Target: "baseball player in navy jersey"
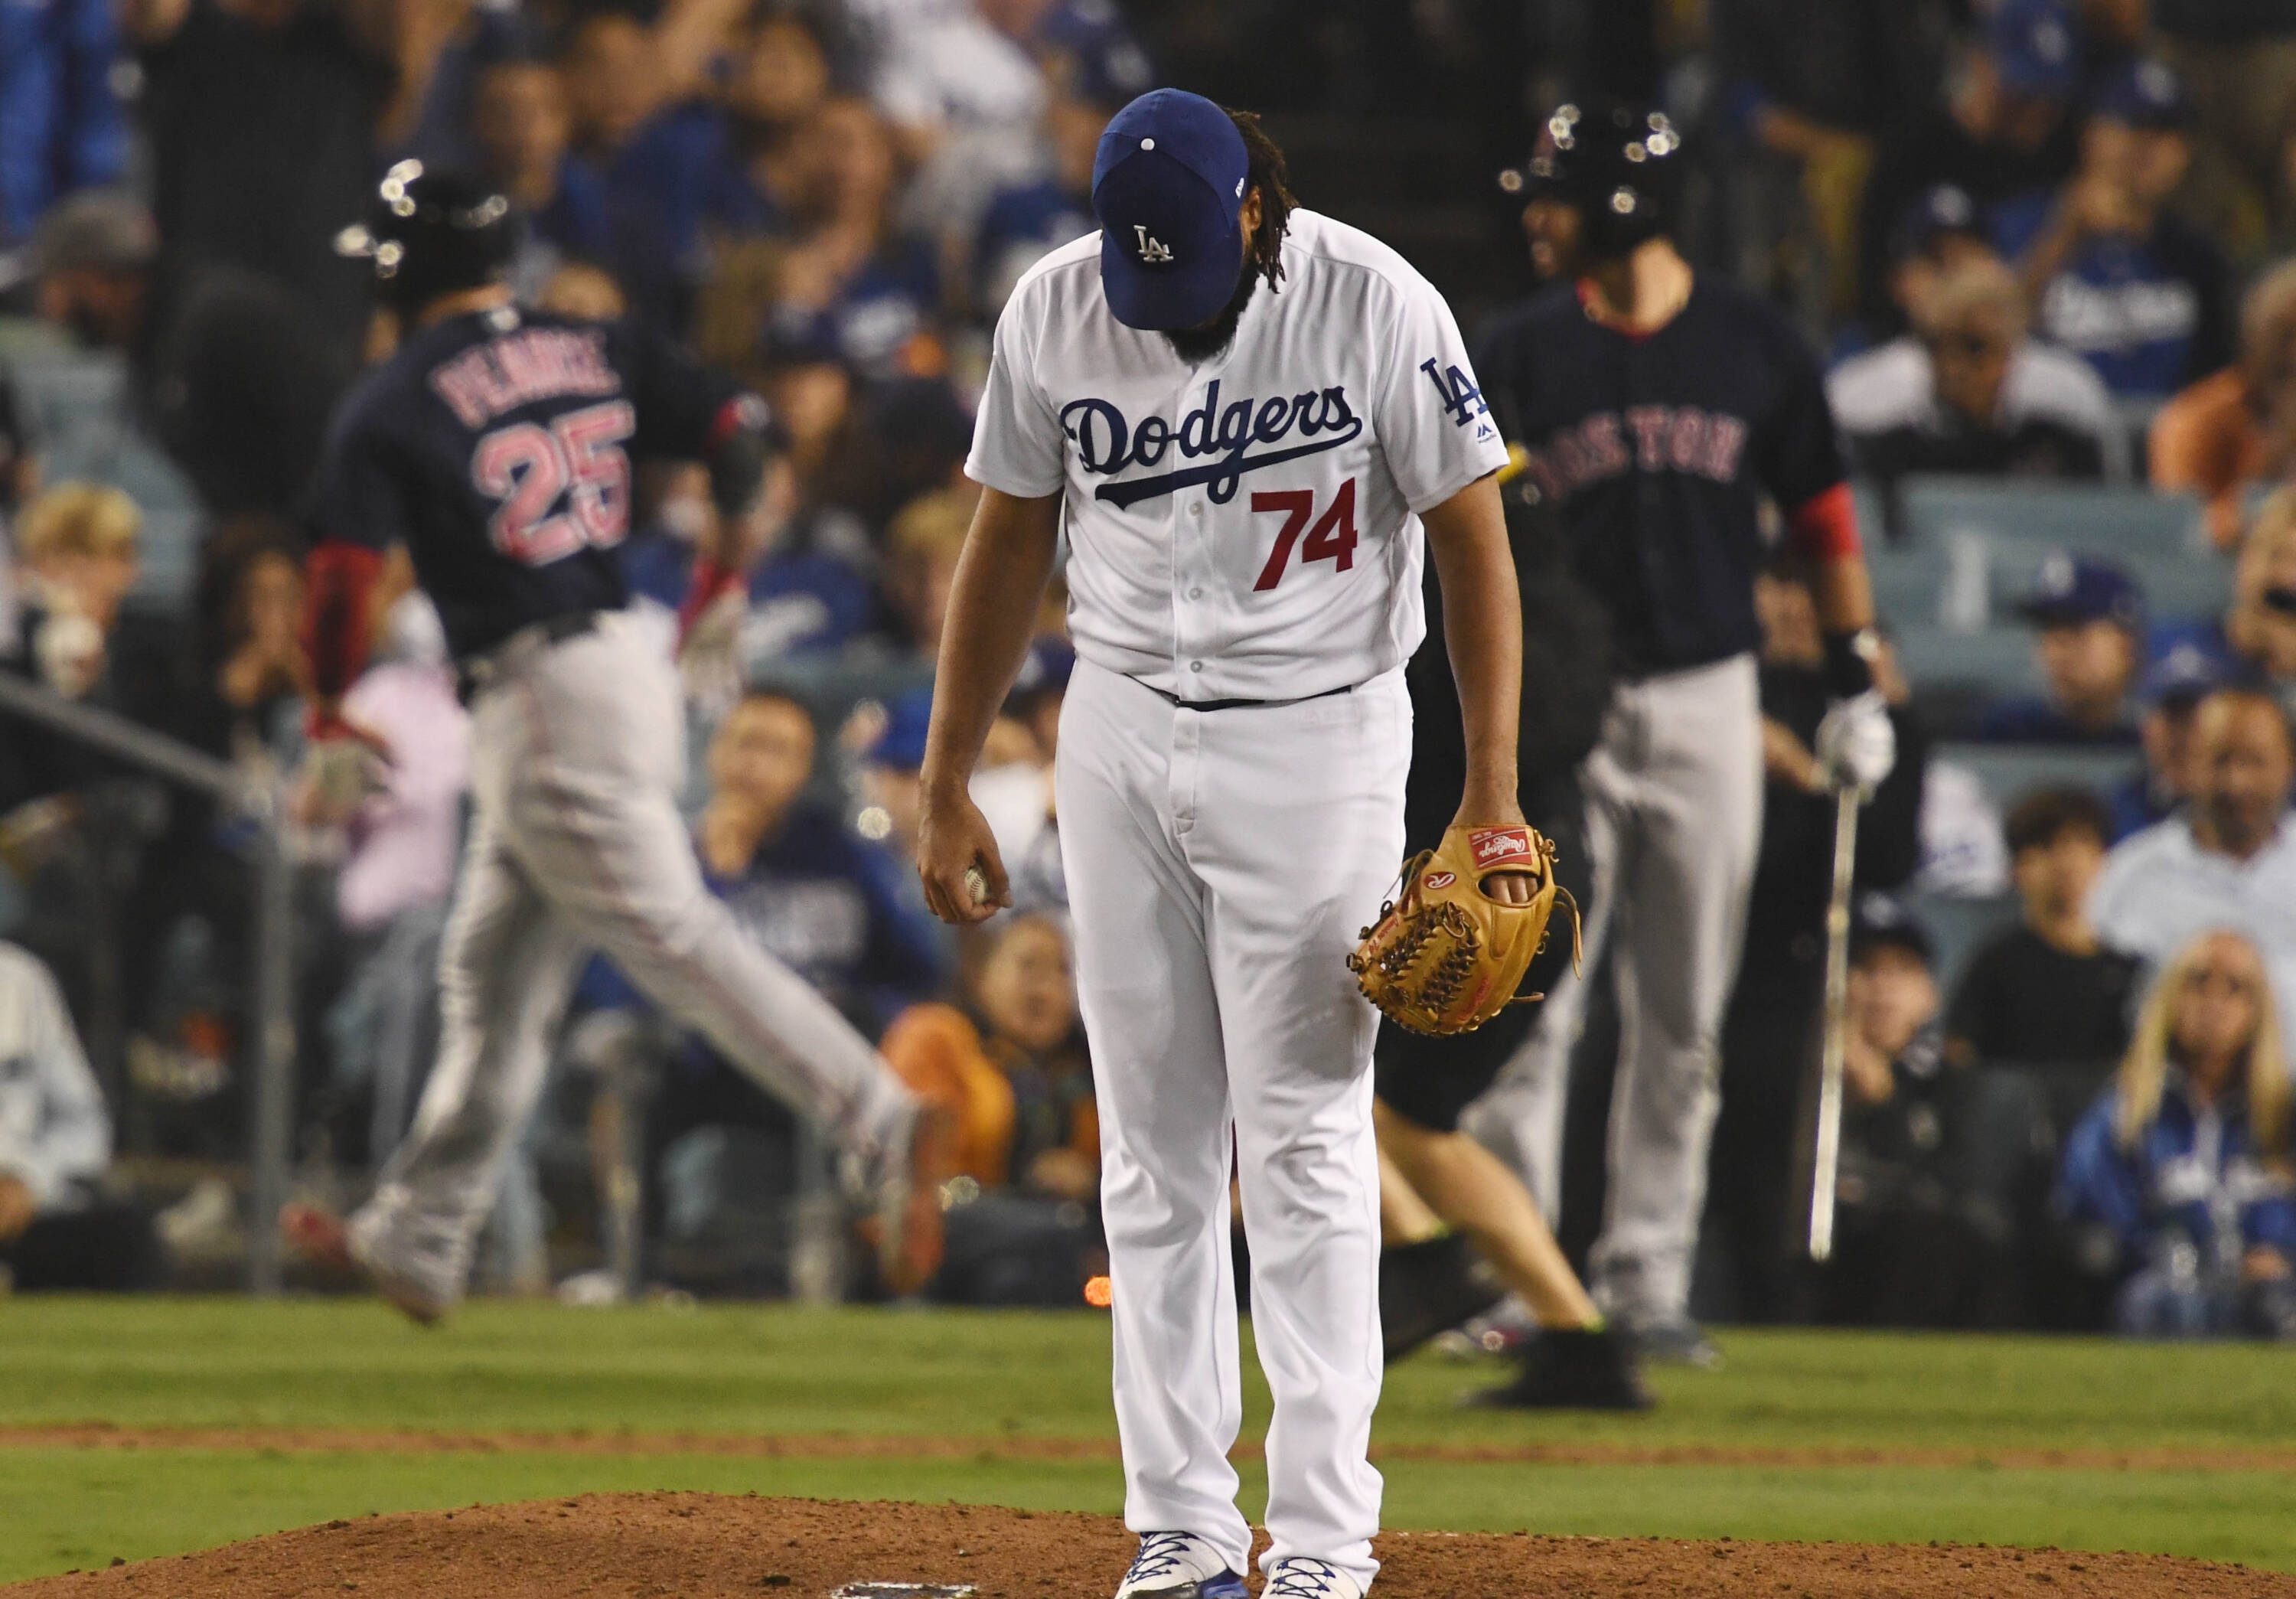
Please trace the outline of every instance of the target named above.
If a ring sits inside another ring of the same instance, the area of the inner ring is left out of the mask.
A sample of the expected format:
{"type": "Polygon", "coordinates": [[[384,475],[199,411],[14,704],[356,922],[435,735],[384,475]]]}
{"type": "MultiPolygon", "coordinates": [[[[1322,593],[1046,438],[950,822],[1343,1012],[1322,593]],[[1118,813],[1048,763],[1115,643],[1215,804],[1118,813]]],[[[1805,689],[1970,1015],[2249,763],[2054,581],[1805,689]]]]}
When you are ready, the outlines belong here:
{"type": "MultiPolygon", "coordinates": [[[[1748,292],[1693,271],[1667,235],[1683,159],[1679,136],[1663,115],[1629,108],[1564,106],[1552,116],[1528,171],[1528,193],[1549,252],[1579,268],[1496,325],[1480,355],[1493,414],[1524,454],[1525,476],[1560,521],[1576,574],[1610,611],[1617,677],[1599,741],[1580,770],[1595,890],[1586,926],[1588,969],[1611,947],[1623,1022],[1611,1124],[1607,1212],[1589,1266],[1596,1302],[1656,1357],[1712,1358],[1688,1315],[1688,1289],[1717,1097],[1717,1037],[1732,982],[1759,832],[1762,777],[1755,660],[1754,577],[1764,558],[1763,502],[1773,502],[1813,566],[1833,702],[1817,742],[1833,780],[1871,791],[1894,762],[1894,733],[1872,676],[1872,604],[1841,452],[1816,358],[1781,314],[1748,292]]],[[[1533,1043],[1499,1092],[1543,1208],[1555,1214],[1567,1059],[1585,1007],[1584,982],[1563,980],[1548,1001],[1533,1043]]]]}
{"type": "MultiPolygon", "coordinates": [[[[1292,204],[1280,153],[1252,120],[1179,91],[1156,90],[1119,112],[1099,144],[1093,195],[1101,231],[1049,255],[1021,279],[1001,316],[968,471],[985,488],[954,583],[926,759],[919,866],[935,911],[955,922],[979,922],[1008,899],[1004,868],[965,783],[1022,653],[1062,538],[1077,662],[1062,711],[1056,768],[1061,836],[1103,1140],[1103,1208],[1113,1274],[1114,1389],[1137,1556],[1116,1592],[1125,1599],[1242,1599],[1250,1539],[1228,1456],[1241,1422],[1238,1325],[1229,1247],[1229,1174],[1240,1177],[1258,1347],[1273,1392],[1265,1593],[1273,1599],[1358,1599],[1372,1582],[1381,1481],[1365,1456],[1382,1363],[1376,1301],[1380,1185],[1369,1068],[1375,1019],[1344,961],[1398,872],[1412,718],[1402,670],[1423,636],[1423,545],[1434,553],[1468,747],[1460,822],[1514,824],[1521,619],[1494,474],[1505,459],[1447,305],[1399,256],[1364,234],[1292,204]]],[[[1491,890],[1527,898],[1520,873],[1491,890]]]]}
{"type": "Polygon", "coordinates": [[[416,1320],[434,1320],[459,1300],[504,1158],[542,1088],[552,1031],[593,947],[759,1083],[833,1131],[879,1208],[886,1278],[898,1290],[918,1288],[938,1261],[937,1127],[828,1001],[760,949],[704,885],[675,797],[685,778],[683,703],[674,665],[629,618],[617,548],[628,532],[632,462],[655,457],[705,461],[726,524],[735,525],[755,496],[768,451],[762,404],[627,327],[585,324],[517,308],[501,278],[518,244],[518,220],[501,194],[407,161],[383,179],[371,223],[345,243],[373,258],[381,290],[404,324],[399,350],[349,395],[336,419],[325,462],[308,589],[322,746],[344,747],[335,704],[361,664],[373,580],[387,551],[403,547],[441,617],[472,706],[475,811],[441,963],[444,1038],[414,1124],[366,1205],[348,1221],[293,1207],[282,1222],[305,1252],[354,1268],[416,1320]]]}

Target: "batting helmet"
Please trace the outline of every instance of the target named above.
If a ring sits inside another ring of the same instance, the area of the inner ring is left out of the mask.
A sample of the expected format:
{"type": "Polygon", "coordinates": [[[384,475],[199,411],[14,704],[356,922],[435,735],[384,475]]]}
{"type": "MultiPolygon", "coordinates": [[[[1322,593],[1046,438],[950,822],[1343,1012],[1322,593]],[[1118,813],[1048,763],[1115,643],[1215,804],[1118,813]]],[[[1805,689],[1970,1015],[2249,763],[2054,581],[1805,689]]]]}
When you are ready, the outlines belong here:
{"type": "Polygon", "coordinates": [[[496,189],[455,173],[428,170],[420,160],[406,160],[393,165],[380,182],[366,221],[345,229],[336,239],[337,253],[372,260],[379,295],[395,306],[409,310],[441,295],[502,282],[522,242],[522,222],[507,197],[496,189]]]}
{"type": "Polygon", "coordinates": [[[1683,161],[1681,136],[1664,112],[1635,106],[1563,103],[1548,117],[1540,143],[1521,175],[1520,185],[1527,199],[1550,198],[1577,209],[1586,217],[1586,247],[1597,257],[1618,257],[1672,229],[1678,208],[1683,161]]]}

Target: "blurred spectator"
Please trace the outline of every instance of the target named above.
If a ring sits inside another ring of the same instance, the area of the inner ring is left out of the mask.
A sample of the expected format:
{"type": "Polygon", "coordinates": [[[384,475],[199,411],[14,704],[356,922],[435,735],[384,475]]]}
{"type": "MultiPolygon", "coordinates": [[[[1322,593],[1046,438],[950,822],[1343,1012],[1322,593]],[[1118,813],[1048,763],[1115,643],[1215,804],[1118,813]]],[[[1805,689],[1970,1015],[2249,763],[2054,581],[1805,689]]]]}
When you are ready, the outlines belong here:
{"type": "Polygon", "coordinates": [[[2143,62],[2118,71],[2099,93],[2082,133],[2080,166],[2053,199],[2003,207],[1996,223],[2005,253],[2019,260],[2043,337],[2087,360],[2116,397],[2159,399],[2225,365],[2234,355],[2229,268],[2214,242],[2165,208],[2189,169],[2191,105],[2173,71],[2159,62],[2143,62]]]}
{"type": "Polygon", "coordinates": [[[2085,790],[2054,789],[2030,793],[2012,808],[2004,827],[2021,913],[2020,922],[1985,941],[1971,958],[1947,1021],[1946,1059],[1955,1066],[2057,1063],[2110,1065],[2125,1048],[2138,964],[2127,955],[2103,947],[2088,915],[2089,897],[2105,860],[2107,817],[2103,806],[2085,790]]]}
{"type": "Polygon", "coordinates": [[[2206,696],[2231,682],[2230,672],[2222,653],[2194,639],[2173,642],[2146,670],[2138,694],[2144,708],[2140,728],[2144,767],[2114,789],[2109,798],[2112,844],[2168,817],[2189,798],[2194,783],[2195,712],[2206,696]]]}
{"type": "Polygon", "coordinates": [[[696,284],[707,266],[701,230],[709,209],[711,175],[720,164],[726,131],[718,111],[701,98],[710,65],[739,7],[733,0],[668,0],[651,27],[619,8],[591,11],[574,25],[561,64],[578,159],[604,188],[612,242],[610,263],[639,313],[675,328],[683,324],[696,284]]]}
{"type": "Polygon", "coordinates": [[[2240,542],[2246,516],[2246,497],[2251,486],[2284,477],[2296,463],[2296,262],[2287,262],[2265,274],[2251,288],[2243,307],[2238,359],[2234,365],[2184,388],[2161,410],[2150,439],[2150,481],[2156,489],[2200,493],[2208,500],[2207,529],[2218,549],[2232,549],[2240,542]]]}
{"type": "Polygon", "coordinates": [[[2285,229],[2290,193],[2285,184],[2286,141],[2296,127],[2296,7],[2287,0],[2152,0],[2152,19],[2167,57],[2192,86],[2201,136],[2195,185],[2200,213],[2222,226],[2246,218],[2251,230],[2263,222],[2285,229]]]}
{"type": "Polygon", "coordinates": [[[808,181],[800,203],[798,238],[782,260],[774,324],[786,337],[804,338],[808,324],[856,372],[876,378],[939,371],[944,358],[932,324],[941,300],[935,252],[926,241],[904,231],[896,216],[901,160],[891,130],[865,100],[841,96],[827,101],[797,134],[808,181]]]}
{"type": "Polygon", "coordinates": [[[810,712],[795,698],[761,688],[746,694],[720,725],[708,751],[710,792],[695,829],[706,879],[764,948],[803,976],[873,1036],[901,1008],[938,989],[944,974],[943,942],[938,925],[915,914],[903,897],[906,864],[876,843],[853,837],[832,816],[801,799],[814,771],[816,733],[810,712]]]}
{"type": "Polygon", "coordinates": [[[1839,311],[1851,308],[1857,276],[1858,207],[1874,161],[1875,137],[1914,125],[1927,112],[1941,74],[1944,9],[1928,0],[1710,0],[1709,20],[1725,116],[1749,145],[1786,165],[1811,217],[1831,278],[1823,300],[1839,311]]]}
{"type": "Polygon", "coordinates": [[[1885,480],[1918,472],[2063,479],[2101,477],[2113,424],[2110,396],[2087,364],[2029,339],[2024,297],[2014,275],[1997,260],[1981,258],[1946,268],[1919,291],[1913,333],[1843,364],[1828,379],[1828,393],[1859,471],[1885,480]]]}
{"type": "Polygon", "coordinates": [[[2193,794],[2184,811],[2125,840],[2112,850],[2091,900],[2090,914],[2103,943],[2136,956],[2156,972],[2193,939],[2212,929],[2230,928],[2250,937],[2267,964],[2279,996],[2296,996],[2296,831],[2286,816],[2296,771],[2288,721],[2271,698],[2252,690],[2226,689],[2209,696],[2197,711],[2193,794]]]}
{"type": "Polygon", "coordinates": [[[591,168],[569,158],[572,127],[564,82],[555,67],[546,62],[512,57],[481,70],[473,86],[470,116],[479,171],[501,188],[525,214],[530,230],[511,278],[521,299],[531,301],[538,297],[558,267],[569,260],[603,262],[612,251],[612,239],[604,186],[591,168]]]}
{"type": "MultiPolygon", "coordinates": [[[[860,742],[859,764],[863,807],[856,824],[864,838],[883,841],[898,860],[914,860],[921,811],[919,779],[931,715],[931,698],[929,687],[896,693],[882,706],[857,710],[844,736],[860,742]]],[[[915,906],[923,906],[921,886],[913,895],[915,906]]]]}
{"type": "Polygon", "coordinates": [[[1963,47],[1947,74],[1943,115],[1912,125],[1909,137],[1886,144],[1866,192],[1860,226],[1864,315],[1875,327],[1890,328],[1902,312],[1890,306],[1886,293],[1898,231],[1925,195],[1947,184],[1968,195],[1981,219],[1997,205],[2053,190],[2073,169],[2078,141],[2070,109],[2079,94],[2079,40],[2060,0],[2010,0],[1995,10],[1981,39],[1963,47]]]}
{"type": "Polygon", "coordinates": [[[2256,947],[2236,933],[2217,930],[2182,943],[2145,1005],[2117,1083],[2074,1131],[2065,1151],[2058,1198],[2064,1213],[2087,1233],[2120,1283],[2115,1318],[2120,1332],[2138,1338],[2243,1336],[2296,1340],[2296,1195],[2290,1180],[2289,1086],[2272,989],[2256,947]]]}
{"type": "MultiPolygon", "coordinates": [[[[694,623],[693,638],[713,627],[727,628],[734,666],[739,672],[781,659],[832,654],[860,637],[874,620],[876,601],[869,576],[856,562],[829,546],[835,518],[799,514],[795,471],[785,459],[771,463],[744,537],[744,547],[753,553],[745,585],[694,623]]],[[[655,512],[661,536],[635,539],[625,546],[624,563],[635,598],[657,609],[667,628],[688,600],[695,550],[714,535],[718,514],[709,500],[706,470],[697,466],[675,471],[655,512]]]]}
{"type": "Polygon", "coordinates": [[[119,50],[114,9],[108,0],[51,0],[51,4],[0,8],[0,250],[29,238],[42,213],[55,201],[77,190],[111,184],[124,176],[129,134],[113,80],[119,50]]]}
{"type": "Polygon", "coordinates": [[[2046,694],[1997,700],[1981,709],[1972,734],[1984,742],[2135,746],[2139,737],[2130,702],[2140,659],[2144,622],[2141,594],[2124,569],[2103,558],[2057,554],[2044,561],[2033,591],[2019,602],[2018,611],[2034,629],[2037,660],[2047,686],[2046,694]]]}
{"type": "Polygon", "coordinates": [[[246,518],[222,526],[210,539],[201,575],[194,677],[176,687],[175,733],[226,760],[276,759],[293,749],[312,673],[303,638],[303,573],[300,545],[289,528],[264,518],[246,518]]]}
{"type": "Polygon", "coordinates": [[[972,498],[960,490],[934,493],[910,504],[895,518],[889,530],[886,581],[889,607],[906,630],[913,648],[927,662],[936,660],[956,565],[972,519],[972,498]]]}
{"type": "MultiPolygon", "coordinates": [[[[1795,1115],[1823,992],[1825,912],[1829,897],[1834,804],[1811,749],[1826,702],[1823,644],[1808,583],[1798,569],[1780,565],[1759,577],[1754,595],[1764,634],[1759,674],[1765,767],[1764,824],[1748,906],[1744,953],[1720,1032],[1721,1096],[1710,1164],[1737,1176],[1711,1188],[1704,1238],[1727,1265],[1736,1293],[1734,1314],[1753,1319],[1784,1315],[1792,1308],[1793,1274],[1786,1253],[1794,1195],[1795,1115]]],[[[1891,717],[1900,740],[1898,765],[1863,810],[1856,879],[1865,890],[1895,890],[1912,875],[1918,860],[1917,816],[1929,760],[1929,738],[1903,703],[1903,685],[1886,659],[1877,678],[1893,701],[1891,717]]]]}
{"type": "Polygon", "coordinates": [[[255,274],[309,313],[326,345],[347,359],[357,348],[368,319],[367,271],[331,249],[337,231],[360,217],[374,171],[377,138],[420,8],[387,0],[127,0],[125,29],[143,54],[145,79],[140,117],[152,158],[152,193],[175,289],[188,295],[198,279],[218,266],[255,274]]]}
{"type": "Polygon", "coordinates": [[[1965,1076],[1944,1065],[1937,1024],[1939,1000],[1929,931],[1895,899],[1867,894],[1857,902],[1852,927],[1835,1252],[1821,1283],[1821,1318],[1831,1322],[1899,1326],[1958,1326],[1988,1320],[2007,1286],[2005,1241],[1962,1175],[1971,1128],[1965,1076]]]}
{"type": "Polygon", "coordinates": [[[988,201],[971,247],[971,300],[974,317],[985,324],[993,322],[1020,276],[1045,253],[1095,230],[1097,225],[1091,204],[1091,183],[1100,135],[1111,117],[1137,92],[1095,70],[1088,59],[1055,57],[1043,124],[1043,137],[1050,160],[1049,169],[1028,181],[1002,186],[988,201]]]}
{"type": "Polygon", "coordinates": [[[133,501],[117,489],[67,481],[43,493],[26,507],[14,529],[20,586],[18,605],[20,646],[9,651],[27,661],[40,682],[67,698],[85,698],[105,674],[105,648],[124,598],[137,579],[140,516],[133,501]]]}
{"type": "Polygon", "coordinates": [[[2193,636],[2201,646],[2224,649],[2286,706],[2296,708],[2296,489],[2281,489],[2267,496],[2257,509],[2241,549],[2234,577],[2232,601],[2218,635],[2204,631],[2193,636]]]}
{"type": "Polygon", "coordinates": [[[1008,915],[979,935],[962,1006],[929,1003],[906,1013],[885,1036],[884,1056],[914,1091],[947,1111],[956,1128],[956,1175],[969,1196],[948,1211],[948,1259],[933,1291],[935,1298],[967,1303],[1066,1306],[1078,1303],[1097,1234],[1089,1216],[1099,1189],[1099,1134],[1089,1070],[1083,1050],[1067,938],[1059,922],[1046,915],[1008,915]]]}
{"type": "Polygon", "coordinates": [[[189,600],[201,510],[193,482],[165,447],[153,425],[151,390],[133,355],[145,345],[158,235],[151,213],[125,193],[105,190],[78,193],[55,206],[42,221],[31,250],[37,322],[0,321],[0,373],[21,454],[15,476],[20,483],[41,478],[102,484],[125,492],[143,512],[146,591],[155,599],[180,603],[189,600]]]}
{"type": "Polygon", "coordinates": [[[721,168],[714,176],[710,215],[715,224],[734,236],[783,236],[793,229],[809,174],[800,134],[824,105],[832,86],[827,46],[814,25],[800,14],[782,11],[762,17],[749,37],[724,95],[730,129],[721,168]]]}
{"type": "Polygon", "coordinates": [[[913,8],[884,30],[870,95],[898,131],[910,159],[922,159],[945,140],[971,132],[1021,134],[1032,126],[1043,105],[1045,85],[1031,46],[1053,0],[950,0],[945,4],[913,8]]]}
{"type": "Polygon", "coordinates": [[[20,1289],[130,1290],[157,1288],[164,1268],[152,1223],[140,1210],[104,1198],[101,1186],[111,1160],[111,1122],[54,979],[39,961],[14,945],[0,943],[0,1282],[20,1289]]]}

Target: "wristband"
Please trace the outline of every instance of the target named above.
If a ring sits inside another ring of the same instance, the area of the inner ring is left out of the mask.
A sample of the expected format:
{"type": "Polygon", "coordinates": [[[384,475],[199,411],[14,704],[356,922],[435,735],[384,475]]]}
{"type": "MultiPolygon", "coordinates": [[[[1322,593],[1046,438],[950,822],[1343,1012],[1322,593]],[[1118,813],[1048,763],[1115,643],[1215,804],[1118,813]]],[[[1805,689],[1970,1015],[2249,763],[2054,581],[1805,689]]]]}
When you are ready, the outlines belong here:
{"type": "Polygon", "coordinates": [[[1829,697],[1836,701],[1848,700],[1866,693],[1874,686],[1874,663],[1879,657],[1880,637],[1872,627],[1849,632],[1828,634],[1824,640],[1824,676],[1829,697]]]}

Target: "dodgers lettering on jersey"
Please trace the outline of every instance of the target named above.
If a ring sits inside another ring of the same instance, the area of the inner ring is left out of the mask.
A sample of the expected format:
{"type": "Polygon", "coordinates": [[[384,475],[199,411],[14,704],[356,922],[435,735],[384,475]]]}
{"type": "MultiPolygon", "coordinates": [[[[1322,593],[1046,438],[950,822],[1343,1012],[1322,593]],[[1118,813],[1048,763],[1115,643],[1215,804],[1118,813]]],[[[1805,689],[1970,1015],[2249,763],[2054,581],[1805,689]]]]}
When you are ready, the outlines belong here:
{"type": "Polygon", "coordinates": [[[1705,665],[1759,647],[1752,584],[1765,555],[1760,503],[1768,496],[1789,512],[1844,480],[1844,465],[1817,363],[1784,316],[1752,295],[1701,275],[1684,310],[1652,335],[1634,338],[1593,321],[1570,284],[1548,290],[1495,325],[1479,354],[1488,398],[1503,426],[1526,450],[1525,477],[1556,513],[1578,573],[1610,611],[1619,667],[1628,673],[1654,673],[1705,665]]]}
{"type": "Polygon", "coordinates": [[[1406,661],[1423,636],[1420,513],[1505,463],[1505,450],[1447,305],[1406,261],[1365,233],[1298,209],[1287,228],[1281,288],[1259,287],[1225,355],[1192,367],[1159,334],[1126,328],[1108,312],[1099,280],[1097,233],[1052,253],[1021,279],[1002,315],[967,472],[987,487],[1029,498],[1064,492],[1071,633],[1080,656],[1185,700],[1292,700],[1364,682],[1406,661]]]}
{"type": "Polygon", "coordinates": [[[458,658],[482,652],[532,623],[582,611],[619,609],[628,597],[617,547],[628,537],[633,458],[695,459],[705,451],[715,420],[741,390],[632,329],[507,308],[453,317],[417,332],[352,391],[336,416],[323,471],[317,519],[322,536],[380,550],[405,545],[458,658]]]}

